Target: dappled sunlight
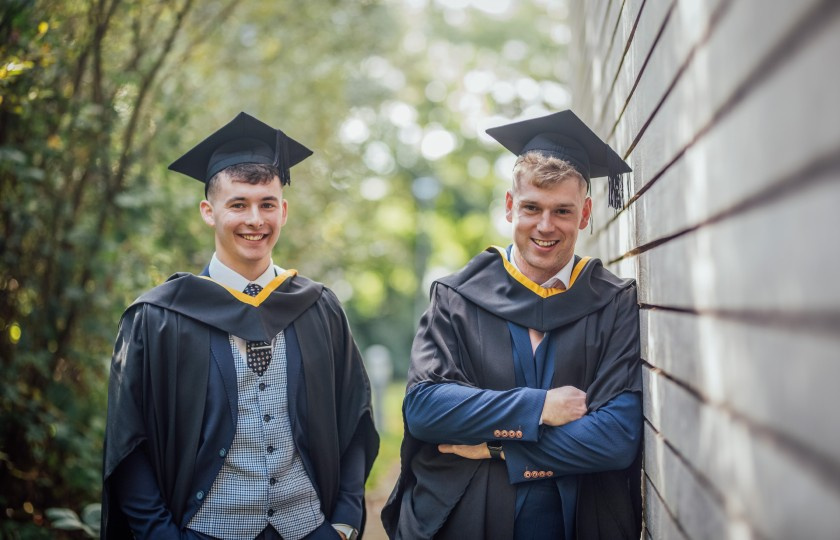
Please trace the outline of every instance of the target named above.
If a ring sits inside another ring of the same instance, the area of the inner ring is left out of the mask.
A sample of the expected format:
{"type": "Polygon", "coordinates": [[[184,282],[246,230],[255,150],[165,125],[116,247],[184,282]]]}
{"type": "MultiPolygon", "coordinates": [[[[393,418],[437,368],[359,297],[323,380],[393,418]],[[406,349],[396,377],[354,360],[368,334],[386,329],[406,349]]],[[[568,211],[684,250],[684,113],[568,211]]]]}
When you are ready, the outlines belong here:
{"type": "Polygon", "coordinates": [[[421,143],[420,149],[422,154],[425,159],[433,161],[437,160],[451,153],[456,148],[457,140],[454,134],[438,125],[433,124],[427,127],[421,143]]]}
{"type": "Polygon", "coordinates": [[[413,213],[410,207],[402,203],[392,201],[387,204],[380,205],[376,210],[374,215],[377,225],[383,229],[391,231],[394,234],[407,234],[415,231],[415,225],[413,213]]]}
{"type": "Polygon", "coordinates": [[[383,103],[379,110],[384,114],[388,121],[393,125],[400,128],[416,125],[418,117],[418,112],[416,108],[409,104],[403,101],[394,100],[390,100],[383,103]]]}
{"type": "Polygon", "coordinates": [[[352,144],[356,145],[364,143],[370,136],[370,131],[367,124],[362,118],[356,117],[350,117],[341,125],[339,135],[341,142],[345,144],[352,144]]]}
{"type": "Polygon", "coordinates": [[[365,164],[372,172],[382,175],[386,175],[393,172],[395,167],[395,162],[390,145],[380,141],[373,141],[366,145],[362,159],[365,164]]]}
{"type": "Polygon", "coordinates": [[[389,194],[390,188],[390,184],[383,178],[379,176],[372,176],[363,180],[360,184],[360,193],[362,197],[368,200],[375,201],[383,199],[389,194]]]}
{"type": "Polygon", "coordinates": [[[392,270],[388,278],[388,282],[391,288],[407,296],[414,294],[418,289],[419,286],[417,277],[412,269],[402,266],[395,266],[392,270]]]}
{"type": "Polygon", "coordinates": [[[406,82],[405,75],[403,71],[393,65],[390,60],[384,57],[376,55],[371,55],[362,62],[361,67],[362,72],[371,79],[375,80],[389,89],[393,91],[397,91],[403,88],[406,82]]]}
{"type": "Polygon", "coordinates": [[[481,156],[473,156],[469,158],[467,165],[467,171],[470,177],[477,179],[486,177],[490,172],[490,165],[487,159],[481,156]]]}
{"type": "Polygon", "coordinates": [[[490,212],[492,223],[499,237],[504,239],[504,245],[508,244],[512,236],[513,230],[512,224],[507,220],[504,199],[500,197],[496,199],[491,207],[490,212]]]}

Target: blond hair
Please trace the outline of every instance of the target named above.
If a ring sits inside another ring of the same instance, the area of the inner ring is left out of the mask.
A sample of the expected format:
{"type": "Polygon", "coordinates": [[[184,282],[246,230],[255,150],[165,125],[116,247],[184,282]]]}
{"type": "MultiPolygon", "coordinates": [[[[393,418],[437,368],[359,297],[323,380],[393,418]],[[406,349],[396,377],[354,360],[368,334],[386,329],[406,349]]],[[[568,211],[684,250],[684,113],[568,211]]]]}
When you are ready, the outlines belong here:
{"type": "Polygon", "coordinates": [[[513,168],[513,186],[512,190],[515,194],[520,183],[525,180],[538,188],[547,188],[573,178],[577,179],[588,192],[588,183],[580,173],[568,162],[555,157],[546,155],[539,152],[528,152],[518,158],[513,168]]]}

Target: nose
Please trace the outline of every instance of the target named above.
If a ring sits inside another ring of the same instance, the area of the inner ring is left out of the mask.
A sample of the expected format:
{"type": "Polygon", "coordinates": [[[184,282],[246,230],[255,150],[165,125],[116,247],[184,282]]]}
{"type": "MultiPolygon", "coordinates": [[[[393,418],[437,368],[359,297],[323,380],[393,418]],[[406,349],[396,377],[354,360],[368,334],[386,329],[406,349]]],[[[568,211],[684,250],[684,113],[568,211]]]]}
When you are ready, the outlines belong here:
{"type": "Polygon", "coordinates": [[[553,230],[554,226],[552,219],[552,213],[549,209],[541,213],[541,215],[537,227],[540,232],[547,232],[553,230]]]}
{"type": "Polygon", "coordinates": [[[258,205],[253,205],[250,209],[246,220],[246,224],[252,227],[258,227],[262,226],[263,222],[262,214],[258,205]]]}

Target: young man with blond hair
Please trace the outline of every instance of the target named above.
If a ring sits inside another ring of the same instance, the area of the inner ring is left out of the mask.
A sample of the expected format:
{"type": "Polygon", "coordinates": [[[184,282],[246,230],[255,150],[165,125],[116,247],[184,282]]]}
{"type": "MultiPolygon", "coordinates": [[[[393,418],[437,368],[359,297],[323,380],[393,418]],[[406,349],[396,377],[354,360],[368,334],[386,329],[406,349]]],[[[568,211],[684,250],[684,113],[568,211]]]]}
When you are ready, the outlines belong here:
{"type": "Polygon", "coordinates": [[[597,259],[575,255],[575,240],[591,219],[592,202],[587,194],[590,178],[609,176],[612,205],[619,201],[620,173],[630,171],[626,164],[570,111],[487,130],[491,135],[519,157],[515,165],[513,186],[505,198],[506,217],[513,227],[513,241],[507,248],[492,247],[472,259],[463,269],[432,284],[431,304],[421,320],[412,349],[404,411],[406,431],[401,454],[401,475],[383,514],[383,523],[391,539],[638,539],[641,521],[638,458],[642,426],[638,312],[635,283],[612,275],[597,259]]]}

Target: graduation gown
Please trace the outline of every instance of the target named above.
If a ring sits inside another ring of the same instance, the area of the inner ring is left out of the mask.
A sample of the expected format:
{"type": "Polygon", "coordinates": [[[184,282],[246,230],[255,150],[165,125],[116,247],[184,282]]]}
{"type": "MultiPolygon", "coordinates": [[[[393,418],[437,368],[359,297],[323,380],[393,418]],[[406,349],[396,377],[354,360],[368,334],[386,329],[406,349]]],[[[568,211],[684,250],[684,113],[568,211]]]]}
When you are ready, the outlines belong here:
{"type": "MultiPolygon", "coordinates": [[[[638,312],[634,281],[620,279],[604,269],[597,259],[577,259],[568,290],[543,289],[512,267],[501,248],[489,248],[457,273],[437,281],[432,287],[430,306],[422,318],[413,344],[407,391],[432,383],[451,383],[471,388],[507,391],[517,387],[510,324],[551,333],[553,348],[551,388],[572,385],[586,391],[588,411],[595,412],[619,396],[641,393],[638,312]]],[[[401,475],[381,515],[390,538],[455,538],[461,536],[508,539],[513,537],[517,487],[512,485],[505,461],[470,460],[439,452],[436,445],[415,438],[407,424],[401,452],[401,475]]],[[[575,533],[578,539],[638,538],[641,524],[639,455],[630,455],[630,468],[577,475],[575,533]]],[[[458,426],[458,440],[436,441],[469,444],[498,439],[490,428],[467,421],[458,426]]],[[[535,426],[509,426],[523,431],[523,440],[538,441],[542,428],[535,426]]],[[[514,397],[498,394],[501,407],[515,408],[514,397]]],[[[525,443],[509,442],[504,448],[525,443]]],[[[638,438],[631,454],[637,454],[638,438]]],[[[469,410],[470,403],[458,405],[469,410]]]]}
{"type": "Polygon", "coordinates": [[[118,466],[134,451],[142,446],[150,460],[157,484],[176,525],[183,529],[196,512],[218,473],[235,435],[238,405],[236,373],[228,337],[229,333],[250,341],[271,341],[278,332],[286,330],[289,410],[295,444],[318,494],[326,519],[360,510],[357,502],[346,501],[339,489],[346,470],[341,470],[342,458],[352,449],[353,456],[361,455],[366,479],[378,450],[379,441],[371,415],[369,382],[340,304],[331,291],[291,270],[279,275],[255,298],[227,288],[207,277],[181,273],[173,275],[167,282],[141,296],[123,314],[112,360],[104,453],[102,538],[130,538],[127,522],[116,504],[111,478],[118,466]]]}

